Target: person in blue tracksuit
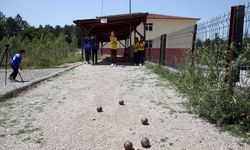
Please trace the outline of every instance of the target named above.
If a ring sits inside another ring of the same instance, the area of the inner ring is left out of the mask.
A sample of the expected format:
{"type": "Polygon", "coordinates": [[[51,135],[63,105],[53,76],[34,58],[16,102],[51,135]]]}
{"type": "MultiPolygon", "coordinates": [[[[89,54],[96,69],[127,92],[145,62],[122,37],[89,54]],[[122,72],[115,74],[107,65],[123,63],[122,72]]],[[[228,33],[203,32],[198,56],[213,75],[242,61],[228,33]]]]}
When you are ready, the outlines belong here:
{"type": "Polygon", "coordinates": [[[19,52],[15,54],[13,58],[10,60],[9,64],[13,70],[14,71],[10,74],[9,79],[15,81],[18,73],[18,71],[19,67],[22,71],[22,69],[21,65],[22,59],[25,55],[26,54],[25,50],[20,50],[19,52]]]}
{"type": "Polygon", "coordinates": [[[88,64],[90,64],[90,59],[91,45],[92,47],[91,40],[88,38],[86,38],[83,43],[83,48],[85,52],[85,58],[88,64]]]}
{"type": "Polygon", "coordinates": [[[92,58],[93,64],[98,64],[98,55],[97,55],[99,48],[99,40],[95,37],[91,40],[92,48],[92,58]]]}

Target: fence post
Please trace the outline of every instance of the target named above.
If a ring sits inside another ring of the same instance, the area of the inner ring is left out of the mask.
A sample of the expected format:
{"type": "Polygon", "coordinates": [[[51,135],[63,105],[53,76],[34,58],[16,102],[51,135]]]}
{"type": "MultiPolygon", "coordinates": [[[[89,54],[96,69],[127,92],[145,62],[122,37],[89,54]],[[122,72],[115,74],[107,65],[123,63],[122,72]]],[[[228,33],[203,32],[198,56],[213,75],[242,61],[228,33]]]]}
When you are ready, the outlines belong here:
{"type": "Polygon", "coordinates": [[[162,46],[162,65],[166,65],[166,39],[167,35],[165,34],[163,35],[162,46]]]}
{"type": "Polygon", "coordinates": [[[191,61],[193,67],[194,64],[194,60],[195,54],[194,55],[195,51],[196,38],[197,30],[197,24],[195,24],[194,29],[192,41],[192,45],[191,54],[191,59],[192,63],[191,61]]]}
{"type": "Polygon", "coordinates": [[[229,32],[228,44],[227,59],[227,64],[228,62],[227,69],[227,74],[225,78],[225,81],[228,81],[231,86],[234,83],[239,82],[240,74],[240,66],[238,66],[234,69],[232,71],[232,77],[229,73],[228,67],[232,61],[237,59],[238,55],[242,52],[242,46],[243,30],[244,24],[245,6],[243,5],[238,5],[240,6],[235,6],[231,7],[230,25],[229,32]]]}
{"type": "Polygon", "coordinates": [[[163,39],[163,35],[161,35],[160,42],[160,52],[159,61],[159,65],[162,65],[162,46],[163,48],[162,43],[163,39]]]}

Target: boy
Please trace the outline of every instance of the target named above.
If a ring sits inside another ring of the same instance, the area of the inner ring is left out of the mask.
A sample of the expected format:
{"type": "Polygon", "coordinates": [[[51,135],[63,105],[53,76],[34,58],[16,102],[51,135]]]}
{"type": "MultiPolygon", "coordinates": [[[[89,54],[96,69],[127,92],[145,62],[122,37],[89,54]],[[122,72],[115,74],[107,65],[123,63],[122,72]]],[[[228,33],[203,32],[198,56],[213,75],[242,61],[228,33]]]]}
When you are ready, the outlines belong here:
{"type": "Polygon", "coordinates": [[[83,43],[83,48],[85,51],[85,58],[88,64],[90,64],[90,60],[89,56],[90,58],[91,44],[91,40],[88,38],[86,38],[83,43]]]}
{"type": "Polygon", "coordinates": [[[137,37],[135,37],[135,40],[133,45],[134,55],[134,61],[135,65],[138,65],[138,51],[139,45],[139,41],[137,37]]]}
{"type": "Polygon", "coordinates": [[[143,65],[144,63],[144,59],[145,55],[144,57],[145,53],[144,55],[145,51],[145,43],[143,37],[141,37],[139,42],[138,51],[138,56],[139,66],[143,65]]]}
{"type": "Polygon", "coordinates": [[[17,53],[15,54],[12,60],[10,60],[9,64],[13,70],[14,71],[10,74],[9,79],[15,81],[16,81],[16,77],[19,71],[18,72],[19,67],[22,71],[21,63],[22,59],[25,55],[26,54],[25,50],[22,50],[22,49],[17,53]]]}
{"type": "Polygon", "coordinates": [[[92,58],[93,64],[98,64],[97,60],[98,61],[97,53],[99,48],[99,42],[97,38],[95,37],[94,37],[91,42],[92,46],[92,58]]]}

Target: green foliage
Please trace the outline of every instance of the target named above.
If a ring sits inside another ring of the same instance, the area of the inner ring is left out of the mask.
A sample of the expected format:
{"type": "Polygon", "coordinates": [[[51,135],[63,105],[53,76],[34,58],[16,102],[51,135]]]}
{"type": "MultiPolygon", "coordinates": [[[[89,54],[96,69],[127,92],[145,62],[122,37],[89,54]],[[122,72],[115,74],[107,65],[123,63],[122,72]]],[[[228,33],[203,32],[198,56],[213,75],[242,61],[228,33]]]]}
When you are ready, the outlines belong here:
{"type": "Polygon", "coordinates": [[[65,25],[64,27],[56,26],[55,28],[49,25],[41,26],[41,25],[37,28],[29,25],[18,13],[15,18],[10,17],[6,17],[0,10],[0,55],[1,57],[5,48],[5,44],[9,44],[11,49],[12,54],[13,54],[20,49],[25,49],[28,55],[23,62],[25,67],[44,68],[59,65],[63,63],[70,62],[74,62],[80,60],[80,58],[77,50],[77,46],[81,48],[81,33],[78,27],[71,25],[65,25]]]}
{"type": "Polygon", "coordinates": [[[243,86],[235,86],[224,81],[225,76],[228,76],[229,80],[234,78],[233,71],[240,66],[248,64],[248,68],[249,70],[250,58],[249,60],[250,48],[250,43],[246,44],[243,51],[236,60],[235,60],[229,65],[227,71],[225,68],[226,64],[226,44],[222,42],[217,43],[213,42],[208,45],[204,45],[196,49],[195,65],[188,63],[177,73],[168,71],[161,66],[155,65],[147,65],[148,68],[152,69],[159,74],[164,78],[170,81],[176,85],[181,92],[189,98],[187,105],[190,110],[199,115],[206,118],[210,121],[220,126],[226,126],[235,127],[233,132],[244,134],[246,138],[250,138],[250,87],[245,85],[243,86]]]}
{"type": "Polygon", "coordinates": [[[45,68],[55,66],[60,64],[65,63],[65,60],[69,60],[71,58],[76,58],[75,62],[76,61],[80,60],[79,59],[75,57],[75,56],[77,52],[76,46],[77,41],[74,35],[73,39],[71,43],[66,42],[65,40],[66,34],[65,36],[62,32],[56,39],[52,34],[44,34],[39,38],[36,37],[31,40],[28,38],[24,38],[24,39],[20,36],[7,37],[0,41],[0,48],[2,52],[4,48],[5,44],[10,44],[11,48],[12,48],[11,52],[14,53],[14,50],[18,50],[20,48],[24,49],[27,51],[27,55],[24,59],[23,63],[25,67],[41,68],[45,68]]]}

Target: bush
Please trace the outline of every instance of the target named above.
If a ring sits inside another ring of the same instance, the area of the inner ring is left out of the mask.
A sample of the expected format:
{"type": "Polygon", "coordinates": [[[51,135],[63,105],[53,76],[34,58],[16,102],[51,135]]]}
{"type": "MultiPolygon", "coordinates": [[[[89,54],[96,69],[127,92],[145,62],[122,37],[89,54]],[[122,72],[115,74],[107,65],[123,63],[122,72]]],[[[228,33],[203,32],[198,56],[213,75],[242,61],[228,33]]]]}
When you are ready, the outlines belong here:
{"type": "Polygon", "coordinates": [[[147,64],[147,67],[154,70],[154,72],[160,74],[161,76],[175,84],[182,93],[188,97],[187,107],[193,112],[196,113],[214,123],[220,126],[235,126],[238,133],[242,133],[249,139],[250,127],[250,86],[236,86],[230,82],[225,82],[224,80],[225,76],[228,76],[229,81],[234,78],[233,74],[234,70],[243,64],[250,64],[248,59],[250,50],[249,47],[249,43],[244,49],[244,53],[240,54],[238,58],[229,65],[228,70],[225,69],[226,63],[226,48],[225,44],[217,43],[217,44],[205,46],[196,49],[195,66],[187,62],[186,64],[178,73],[170,72],[165,69],[161,66],[157,65],[147,64]]]}
{"type": "Polygon", "coordinates": [[[39,37],[36,37],[31,40],[27,38],[23,38],[20,36],[5,37],[4,39],[0,41],[1,57],[3,52],[5,48],[5,44],[9,44],[12,50],[11,51],[12,54],[20,49],[25,49],[27,52],[27,58],[26,56],[23,62],[24,66],[31,68],[45,68],[54,66],[59,65],[66,62],[64,61],[67,60],[71,60],[72,63],[72,58],[76,58],[75,62],[76,61],[79,61],[79,57],[75,57],[77,52],[77,40],[74,36],[72,39],[73,39],[71,43],[69,43],[65,41],[66,35],[62,33],[57,37],[55,37],[51,34],[43,34],[39,37]]]}

